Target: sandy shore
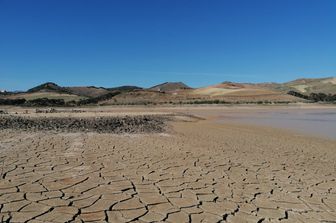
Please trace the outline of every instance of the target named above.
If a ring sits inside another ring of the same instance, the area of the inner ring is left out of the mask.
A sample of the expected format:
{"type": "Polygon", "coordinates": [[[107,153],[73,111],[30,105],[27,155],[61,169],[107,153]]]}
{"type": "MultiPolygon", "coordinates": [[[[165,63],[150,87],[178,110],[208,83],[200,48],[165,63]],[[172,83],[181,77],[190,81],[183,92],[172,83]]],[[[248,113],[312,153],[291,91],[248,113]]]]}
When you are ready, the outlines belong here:
{"type": "MultiPolygon", "coordinates": [[[[203,115],[205,120],[191,119],[179,119],[169,123],[170,127],[167,133],[153,134],[130,134],[124,135],[89,133],[79,133],[23,132],[11,130],[0,130],[0,161],[1,166],[0,197],[0,220],[12,222],[146,222],[309,222],[334,222],[336,218],[336,141],[310,137],[270,128],[225,123],[221,124],[214,122],[215,114],[205,108],[192,110],[192,108],[177,110],[166,108],[160,112],[184,113],[203,115]]],[[[142,109],[120,110],[117,112],[138,112],[142,109]]],[[[153,108],[150,112],[160,110],[153,108]]]]}

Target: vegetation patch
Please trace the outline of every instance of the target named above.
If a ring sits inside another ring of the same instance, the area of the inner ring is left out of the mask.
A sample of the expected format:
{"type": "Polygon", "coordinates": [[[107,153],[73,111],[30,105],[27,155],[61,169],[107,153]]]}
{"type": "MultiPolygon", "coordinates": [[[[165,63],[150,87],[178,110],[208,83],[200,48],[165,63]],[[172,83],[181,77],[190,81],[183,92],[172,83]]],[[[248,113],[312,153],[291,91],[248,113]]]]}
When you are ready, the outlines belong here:
{"type": "Polygon", "coordinates": [[[84,118],[55,117],[31,117],[9,116],[0,116],[0,129],[10,129],[26,131],[45,131],[68,132],[87,132],[110,133],[116,134],[129,133],[160,133],[165,131],[166,127],[166,123],[169,119],[169,116],[156,115],[134,116],[112,117],[84,118]]]}
{"type": "Polygon", "coordinates": [[[307,100],[315,102],[321,102],[336,103],[336,94],[332,94],[318,93],[312,93],[308,95],[303,94],[295,91],[289,91],[288,94],[293,96],[301,98],[307,100]]]}

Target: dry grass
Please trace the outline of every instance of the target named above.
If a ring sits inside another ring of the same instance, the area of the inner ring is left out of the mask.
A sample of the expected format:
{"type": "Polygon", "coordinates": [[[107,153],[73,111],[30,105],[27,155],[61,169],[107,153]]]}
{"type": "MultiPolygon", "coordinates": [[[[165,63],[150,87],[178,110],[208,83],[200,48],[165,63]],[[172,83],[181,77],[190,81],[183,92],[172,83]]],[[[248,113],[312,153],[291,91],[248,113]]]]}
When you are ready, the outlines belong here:
{"type": "Polygon", "coordinates": [[[57,99],[63,99],[66,101],[70,101],[74,100],[77,101],[83,99],[85,99],[85,97],[70,94],[51,92],[36,92],[34,93],[27,93],[12,95],[6,96],[6,98],[13,99],[23,98],[27,100],[31,100],[40,98],[57,99]]]}

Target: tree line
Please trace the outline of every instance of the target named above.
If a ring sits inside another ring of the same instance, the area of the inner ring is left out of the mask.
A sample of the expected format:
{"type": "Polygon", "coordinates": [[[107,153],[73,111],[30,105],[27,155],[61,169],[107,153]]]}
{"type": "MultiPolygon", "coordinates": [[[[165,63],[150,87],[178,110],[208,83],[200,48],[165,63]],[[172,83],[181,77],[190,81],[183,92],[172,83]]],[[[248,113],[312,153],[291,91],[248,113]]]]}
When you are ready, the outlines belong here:
{"type": "Polygon", "coordinates": [[[66,101],[63,99],[38,98],[37,99],[27,100],[23,98],[15,99],[1,99],[0,97],[0,105],[22,106],[33,107],[45,107],[49,106],[62,107],[69,107],[85,105],[96,104],[100,102],[101,101],[108,100],[117,95],[121,93],[119,92],[112,92],[96,97],[92,98],[84,99],[77,101],[71,100],[73,101],[66,101]]]}
{"type": "Polygon", "coordinates": [[[295,91],[289,91],[288,94],[293,96],[301,98],[307,100],[315,102],[336,102],[336,94],[332,94],[318,93],[312,93],[308,95],[303,94],[295,91]]]}

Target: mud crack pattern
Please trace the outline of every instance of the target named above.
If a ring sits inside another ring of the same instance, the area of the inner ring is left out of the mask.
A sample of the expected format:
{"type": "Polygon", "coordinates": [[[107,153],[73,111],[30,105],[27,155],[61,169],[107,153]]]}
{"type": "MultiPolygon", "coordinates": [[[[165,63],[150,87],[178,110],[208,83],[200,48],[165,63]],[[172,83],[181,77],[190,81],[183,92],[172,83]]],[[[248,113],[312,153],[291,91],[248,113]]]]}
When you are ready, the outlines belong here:
{"type": "Polygon", "coordinates": [[[168,135],[153,134],[120,136],[109,134],[81,133],[63,134],[17,132],[6,130],[0,131],[0,158],[1,164],[0,199],[0,218],[2,222],[186,222],[336,222],[335,161],[335,153],[330,152],[335,142],[321,143],[317,140],[310,141],[299,137],[294,140],[291,136],[280,136],[272,132],[266,132],[261,136],[249,129],[230,128],[196,123],[175,123],[176,134],[168,135]]]}

